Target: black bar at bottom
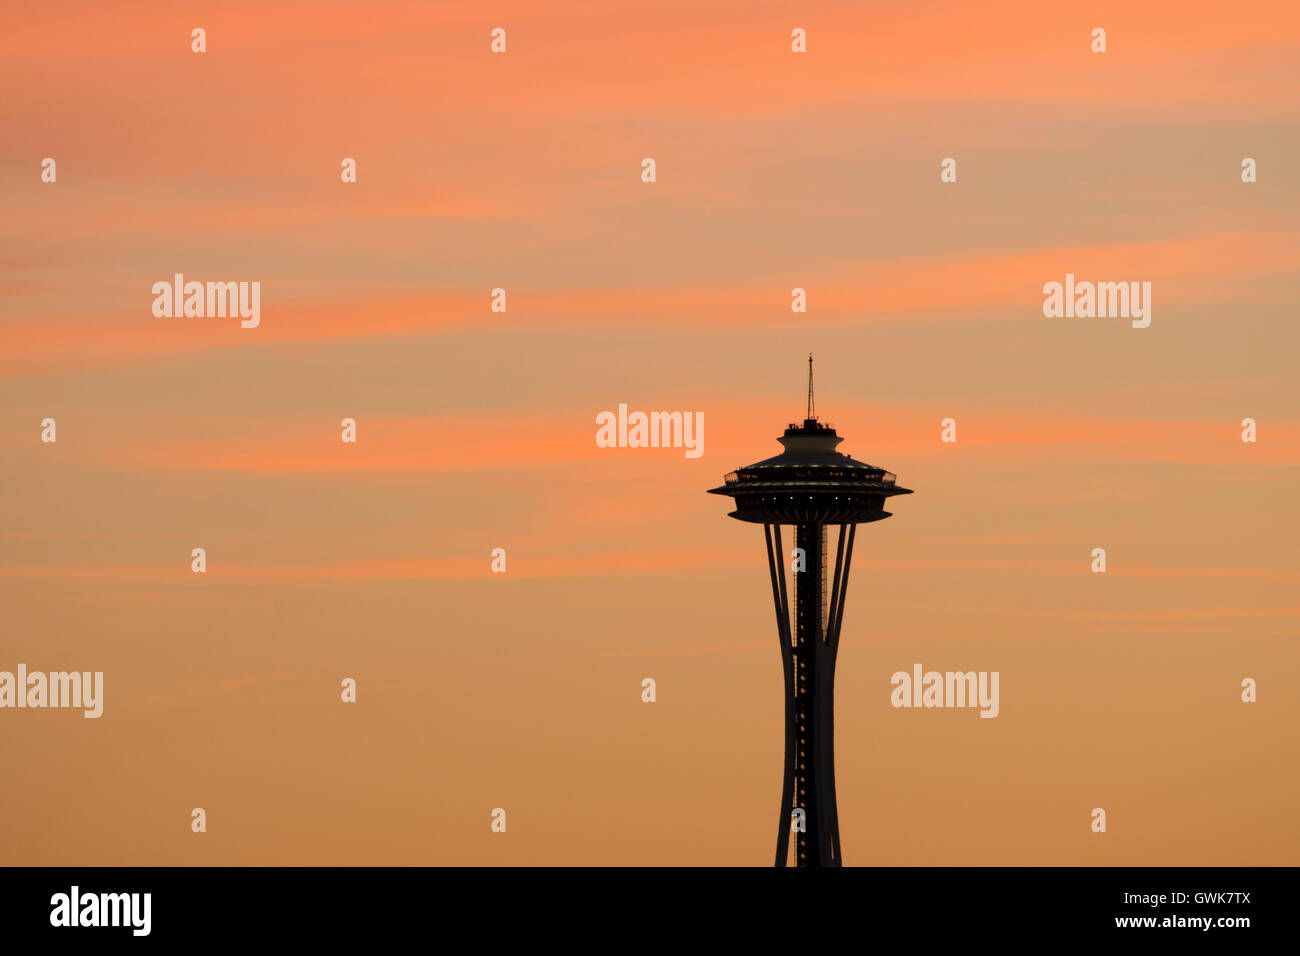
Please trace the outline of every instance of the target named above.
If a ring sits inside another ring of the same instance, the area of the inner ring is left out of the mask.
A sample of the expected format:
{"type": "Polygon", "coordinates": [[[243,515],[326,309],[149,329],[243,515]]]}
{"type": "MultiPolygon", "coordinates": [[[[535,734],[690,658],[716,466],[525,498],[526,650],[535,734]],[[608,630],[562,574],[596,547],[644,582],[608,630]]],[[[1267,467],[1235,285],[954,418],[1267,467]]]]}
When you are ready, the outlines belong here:
{"type": "Polygon", "coordinates": [[[998,942],[1131,938],[1140,947],[1208,938],[1220,945],[1263,939],[1294,929],[1295,868],[922,868],[808,871],[763,869],[279,868],[15,868],[0,871],[0,933],[7,944],[33,939],[60,953],[74,946],[127,945],[269,941],[291,942],[296,953],[311,945],[353,940],[375,944],[418,937],[448,940],[465,932],[480,943],[516,933],[539,944],[600,931],[618,939],[672,940],[707,927],[736,936],[751,929],[772,945],[771,923],[812,892],[818,902],[818,930],[848,932],[865,947],[873,938],[911,938],[922,951],[937,941],[952,940],[983,949],[998,942]],[[93,909],[96,923],[117,917],[118,926],[71,926],[70,905],[74,885],[80,902],[77,923],[93,909]],[[143,932],[143,901],[149,893],[147,936],[143,932]]]}

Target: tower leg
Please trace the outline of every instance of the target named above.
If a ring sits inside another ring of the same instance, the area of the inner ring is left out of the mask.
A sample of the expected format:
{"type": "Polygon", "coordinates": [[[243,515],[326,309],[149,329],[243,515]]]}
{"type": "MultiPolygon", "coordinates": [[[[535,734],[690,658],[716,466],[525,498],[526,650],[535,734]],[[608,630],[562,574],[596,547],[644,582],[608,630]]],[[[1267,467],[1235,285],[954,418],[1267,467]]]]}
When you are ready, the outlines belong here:
{"type": "Polygon", "coordinates": [[[764,529],[783,666],[783,685],[785,689],[785,746],[783,783],[775,862],[775,867],[785,867],[788,860],[792,810],[794,802],[793,783],[793,761],[795,749],[794,733],[796,728],[794,719],[792,642],[790,636],[790,619],[784,573],[783,552],[779,525],[764,525],[764,529]]]}

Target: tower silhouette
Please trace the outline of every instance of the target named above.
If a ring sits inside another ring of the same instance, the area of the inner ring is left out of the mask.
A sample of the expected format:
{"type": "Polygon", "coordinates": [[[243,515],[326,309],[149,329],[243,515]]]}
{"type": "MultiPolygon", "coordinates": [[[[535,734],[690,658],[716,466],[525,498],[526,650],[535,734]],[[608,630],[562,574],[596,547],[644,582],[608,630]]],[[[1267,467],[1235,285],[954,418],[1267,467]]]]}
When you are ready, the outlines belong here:
{"type": "Polygon", "coordinates": [[[763,524],[783,664],[785,695],[785,741],[784,776],[775,865],[781,868],[787,864],[793,810],[804,810],[804,829],[796,832],[795,866],[842,866],[834,777],[833,706],[834,674],[856,526],[891,516],[882,509],[886,498],[912,492],[895,484],[896,475],[835,451],[842,440],[830,425],[816,420],[810,354],[807,416],[801,425],[791,423],[778,441],[785,447],[781,454],[726,474],[724,485],[708,492],[733,497],[737,508],[729,516],[742,521],[763,524]],[[794,525],[794,547],[790,588],[794,593],[794,613],[789,606],[781,525],[794,525]],[[827,530],[838,525],[833,571],[828,578],[827,530]]]}

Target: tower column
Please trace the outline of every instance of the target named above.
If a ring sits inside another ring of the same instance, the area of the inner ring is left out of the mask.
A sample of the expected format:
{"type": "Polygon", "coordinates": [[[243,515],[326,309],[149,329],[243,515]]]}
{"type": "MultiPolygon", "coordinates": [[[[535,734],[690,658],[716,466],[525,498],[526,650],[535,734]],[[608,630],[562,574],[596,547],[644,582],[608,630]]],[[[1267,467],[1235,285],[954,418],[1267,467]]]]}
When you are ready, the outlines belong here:
{"type": "MultiPolygon", "coordinates": [[[[834,785],[833,700],[835,646],[827,629],[835,624],[827,612],[825,526],[819,522],[796,525],[796,546],[804,551],[805,570],[793,573],[795,596],[793,667],[793,683],[788,689],[792,726],[793,761],[787,756],[787,765],[794,764],[794,776],[784,789],[792,791],[793,805],[805,811],[805,831],[796,835],[795,866],[839,866],[837,810],[834,785]]],[[[843,535],[841,531],[834,577],[837,592],[841,576],[839,559],[843,552],[843,535]]]]}

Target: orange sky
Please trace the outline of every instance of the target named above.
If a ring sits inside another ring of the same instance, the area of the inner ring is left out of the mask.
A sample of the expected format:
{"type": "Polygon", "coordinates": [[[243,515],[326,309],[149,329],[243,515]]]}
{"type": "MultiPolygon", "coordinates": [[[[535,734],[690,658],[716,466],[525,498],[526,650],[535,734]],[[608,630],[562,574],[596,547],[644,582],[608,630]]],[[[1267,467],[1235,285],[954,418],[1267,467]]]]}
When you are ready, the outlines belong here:
{"type": "Polygon", "coordinates": [[[784,424],[802,415],[806,353],[817,354],[818,411],[847,438],[841,450],[894,471],[914,493],[858,536],[837,677],[837,778],[844,857],[852,864],[1296,864],[1300,846],[1297,480],[1300,476],[1299,185],[1300,17],[1293,3],[587,3],[310,2],[10,5],[0,16],[0,170],[6,214],[0,223],[0,670],[103,670],[104,717],[53,710],[0,710],[0,755],[14,771],[1,799],[0,862],[15,864],[769,864],[779,806],[782,735],[781,673],[760,529],[726,519],[727,501],[703,493],[733,467],[773,455],[784,424]],[[919,662],[928,669],[1000,671],[1000,716],[891,708],[889,675],[919,662]],[[1065,276],[1153,283],[1153,322],[1043,318],[1041,287],[1065,276]],[[154,317],[150,286],[179,272],[191,279],[261,281],[262,322],[154,317]],[[619,407],[704,412],[704,450],[597,448],[595,415],[619,407]],[[1089,573],[1092,548],[1108,549],[1108,574],[1089,573]],[[494,26],[508,30],[508,54],[488,52],[494,26]],[[1258,680],[1259,703],[1239,701],[1241,678],[1258,680]],[[341,158],[357,158],[358,182],[339,182],[341,158]],[[358,421],[357,445],[338,441],[343,417],[358,421]],[[206,808],[208,833],[190,832],[190,808],[206,808]],[[356,705],[338,700],[345,676],[359,681],[356,705]],[[791,288],[807,289],[808,313],[790,312],[791,288]],[[192,548],[207,549],[209,572],[190,573],[192,548]],[[207,29],[208,53],[189,52],[193,27],[207,29]],[[939,183],[939,160],[952,156],[959,181],[939,183]],[[492,808],[507,809],[507,834],[489,832],[492,808]],[[1240,442],[1242,418],[1258,420],[1259,442],[1240,442]],[[1108,53],[1088,51],[1096,26],[1108,29],[1108,53]],[[790,53],[792,28],[807,30],[808,53],[790,53]],[[1108,833],[1088,830],[1096,806],[1108,809],[1108,833]],[[642,677],[657,679],[657,703],[640,702],[642,677]],[[1257,159],[1258,183],[1240,182],[1244,156],[1257,159]],[[490,573],[494,547],[507,549],[508,573],[490,573]],[[657,159],[657,183],[639,181],[644,156],[657,159]],[[488,310],[494,287],[507,289],[508,312],[488,310]],[[957,444],[938,441],[946,417],[958,421],[957,444]],[[39,441],[45,417],[57,419],[58,443],[39,441]],[[57,183],[39,181],[45,156],[57,159],[57,183]]]}

